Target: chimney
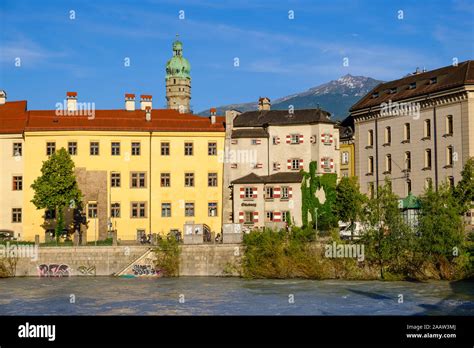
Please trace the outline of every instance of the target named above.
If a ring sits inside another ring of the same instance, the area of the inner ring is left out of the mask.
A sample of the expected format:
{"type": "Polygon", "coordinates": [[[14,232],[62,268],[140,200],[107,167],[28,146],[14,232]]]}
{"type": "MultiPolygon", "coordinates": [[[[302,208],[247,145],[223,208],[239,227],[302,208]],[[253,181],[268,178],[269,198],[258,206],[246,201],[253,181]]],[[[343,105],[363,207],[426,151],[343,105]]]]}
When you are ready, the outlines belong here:
{"type": "Polygon", "coordinates": [[[4,90],[0,90],[0,105],[2,105],[6,103],[7,95],[5,91],[4,90]]]}
{"type": "Polygon", "coordinates": [[[67,102],[67,111],[77,111],[77,92],[67,92],[66,96],[67,102]]]}
{"type": "Polygon", "coordinates": [[[151,110],[152,106],[152,96],[150,95],[141,95],[141,100],[140,104],[141,106],[141,110],[146,110],[147,107],[150,107],[151,110]]]}
{"type": "Polygon", "coordinates": [[[146,121],[149,122],[151,121],[151,106],[147,106],[145,109],[145,111],[146,121]]]}
{"type": "Polygon", "coordinates": [[[211,124],[215,124],[216,122],[216,115],[217,109],[215,108],[211,108],[210,110],[210,114],[211,124]]]}
{"type": "Polygon", "coordinates": [[[125,107],[126,111],[135,111],[135,94],[125,94],[125,107]]]}
{"type": "Polygon", "coordinates": [[[271,107],[270,99],[266,97],[260,97],[258,103],[258,110],[261,111],[268,111],[272,108],[271,107]]]}

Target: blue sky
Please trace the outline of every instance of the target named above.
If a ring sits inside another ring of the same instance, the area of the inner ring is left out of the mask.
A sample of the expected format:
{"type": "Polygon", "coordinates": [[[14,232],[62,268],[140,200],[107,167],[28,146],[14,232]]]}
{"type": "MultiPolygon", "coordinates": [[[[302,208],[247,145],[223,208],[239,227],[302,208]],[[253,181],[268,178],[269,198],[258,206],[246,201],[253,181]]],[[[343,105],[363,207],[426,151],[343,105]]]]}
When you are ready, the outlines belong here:
{"type": "Polygon", "coordinates": [[[0,89],[6,90],[9,100],[28,100],[28,109],[54,109],[55,104],[64,99],[66,91],[78,91],[79,101],[95,102],[97,108],[123,108],[123,93],[153,94],[155,109],[165,106],[164,71],[166,62],[172,55],[171,44],[178,32],[184,45],[184,55],[192,64],[192,108],[197,112],[212,106],[256,100],[260,95],[275,98],[302,91],[346,74],[362,75],[384,80],[400,78],[418,67],[431,69],[451,64],[454,57],[461,61],[474,58],[474,0],[344,1],[280,1],[236,0],[168,1],[164,0],[134,1],[92,1],[47,1],[2,0],[0,4],[0,89]],[[125,57],[130,57],[130,67],[123,66],[125,57]],[[16,57],[21,58],[21,67],[14,66],[16,57]],[[347,56],[350,66],[343,66],[343,60],[347,56]],[[239,58],[240,66],[234,67],[234,58],[239,58]],[[70,10],[75,11],[75,20],[70,19],[70,10]],[[289,11],[294,11],[294,19],[289,19],[289,11]],[[180,11],[184,11],[184,19],[179,18],[180,11]],[[404,19],[397,19],[402,10],[404,19]]]}

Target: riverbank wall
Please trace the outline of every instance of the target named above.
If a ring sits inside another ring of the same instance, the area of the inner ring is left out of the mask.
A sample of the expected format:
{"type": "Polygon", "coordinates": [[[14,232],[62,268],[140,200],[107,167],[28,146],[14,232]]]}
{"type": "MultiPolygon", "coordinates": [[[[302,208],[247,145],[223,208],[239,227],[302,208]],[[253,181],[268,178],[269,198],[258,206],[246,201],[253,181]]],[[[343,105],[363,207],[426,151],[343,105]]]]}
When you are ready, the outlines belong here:
{"type": "MultiPolygon", "coordinates": [[[[18,257],[13,272],[16,276],[52,277],[73,276],[108,276],[121,273],[125,269],[130,270],[129,275],[141,276],[154,275],[148,271],[154,268],[153,259],[146,256],[151,248],[146,246],[83,246],[79,247],[39,247],[37,257],[18,257]]],[[[217,245],[182,245],[180,255],[180,268],[179,275],[184,276],[236,276],[240,275],[239,266],[243,248],[238,244],[219,244],[217,245]]]]}

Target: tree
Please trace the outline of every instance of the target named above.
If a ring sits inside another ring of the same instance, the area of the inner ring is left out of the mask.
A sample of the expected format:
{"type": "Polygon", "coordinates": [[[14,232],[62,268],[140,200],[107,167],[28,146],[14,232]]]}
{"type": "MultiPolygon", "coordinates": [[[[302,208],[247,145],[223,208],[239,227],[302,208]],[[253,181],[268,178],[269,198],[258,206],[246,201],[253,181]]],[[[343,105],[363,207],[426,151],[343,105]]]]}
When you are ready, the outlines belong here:
{"type": "Polygon", "coordinates": [[[364,203],[366,200],[365,195],[361,194],[358,182],[356,177],[343,177],[340,181],[336,188],[336,201],[335,208],[339,221],[347,222],[351,222],[351,237],[353,237],[353,233],[356,221],[361,217],[364,203]]]}
{"type": "Polygon", "coordinates": [[[74,173],[74,164],[68,152],[63,147],[52,155],[49,159],[43,162],[41,170],[41,176],[37,178],[31,186],[35,192],[34,197],[31,201],[38,209],[44,209],[55,210],[57,219],[56,221],[55,236],[57,240],[64,229],[64,209],[68,207],[74,207],[79,206],[82,199],[82,194],[78,186],[74,173]]]}
{"type": "Polygon", "coordinates": [[[463,214],[473,207],[474,197],[474,158],[470,158],[466,163],[461,173],[462,179],[458,183],[454,190],[454,196],[458,203],[461,208],[461,213],[463,214]]]}
{"type": "Polygon", "coordinates": [[[391,191],[390,182],[386,181],[384,186],[379,187],[377,196],[369,200],[365,206],[364,223],[366,230],[362,237],[362,241],[367,246],[369,259],[374,260],[379,266],[381,279],[385,278],[385,271],[392,271],[396,273],[403,273],[407,265],[408,257],[414,250],[414,236],[412,231],[409,226],[405,223],[398,207],[398,197],[391,191]]]}
{"type": "Polygon", "coordinates": [[[448,184],[444,184],[439,187],[437,191],[433,190],[432,185],[419,197],[421,205],[421,209],[418,222],[418,230],[421,236],[419,242],[420,250],[425,257],[436,263],[439,269],[442,259],[452,260],[460,251],[463,241],[463,230],[462,213],[463,207],[459,205],[459,201],[455,197],[448,184]]]}

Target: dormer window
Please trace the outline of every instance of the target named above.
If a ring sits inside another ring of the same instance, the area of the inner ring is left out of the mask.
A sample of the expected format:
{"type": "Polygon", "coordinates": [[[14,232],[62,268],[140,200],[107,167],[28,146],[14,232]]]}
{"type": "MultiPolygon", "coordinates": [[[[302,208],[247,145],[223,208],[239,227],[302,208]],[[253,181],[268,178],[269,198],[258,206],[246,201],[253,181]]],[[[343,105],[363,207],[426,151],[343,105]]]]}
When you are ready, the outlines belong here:
{"type": "Polygon", "coordinates": [[[437,77],[434,77],[430,79],[429,84],[433,84],[437,83],[437,77]]]}
{"type": "Polygon", "coordinates": [[[409,89],[415,89],[416,87],[416,82],[413,82],[409,84],[409,89]]]}
{"type": "Polygon", "coordinates": [[[378,92],[374,92],[372,95],[372,98],[378,98],[379,97],[379,93],[378,92]]]}
{"type": "Polygon", "coordinates": [[[397,91],[397,87],[392,87],[394,88],[390,88],[388,92],[390,93],[388,94],[395,94],[397,91]]]}

